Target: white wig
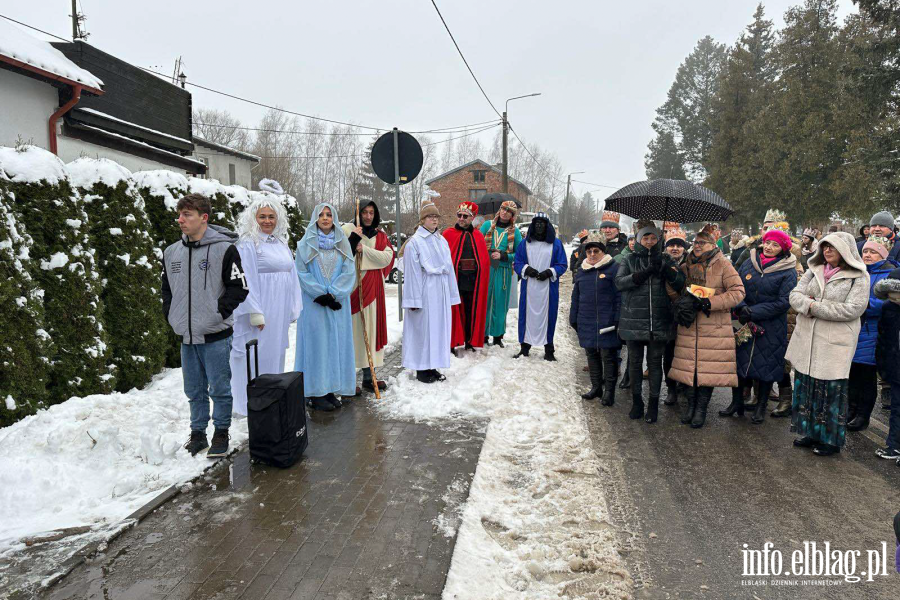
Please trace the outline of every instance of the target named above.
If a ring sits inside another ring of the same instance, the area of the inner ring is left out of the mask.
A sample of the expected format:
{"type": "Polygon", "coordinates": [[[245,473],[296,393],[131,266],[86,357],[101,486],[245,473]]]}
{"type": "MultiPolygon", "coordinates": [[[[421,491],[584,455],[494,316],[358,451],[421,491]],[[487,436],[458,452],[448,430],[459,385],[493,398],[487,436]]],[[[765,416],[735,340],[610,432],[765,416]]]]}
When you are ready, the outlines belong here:
{"type": "Polygon", "coordinates": [[[276,225],[272,235],[287,244],[288,238],[288,219],[286,211],[279,198],[270,194],[259,194],[241,214],[239,218],[239,234],[241,240],[250,240],[258,246],[262,232],[256,219],[258,211],[262,208],[271,208],[276,213],[276,225]]]}

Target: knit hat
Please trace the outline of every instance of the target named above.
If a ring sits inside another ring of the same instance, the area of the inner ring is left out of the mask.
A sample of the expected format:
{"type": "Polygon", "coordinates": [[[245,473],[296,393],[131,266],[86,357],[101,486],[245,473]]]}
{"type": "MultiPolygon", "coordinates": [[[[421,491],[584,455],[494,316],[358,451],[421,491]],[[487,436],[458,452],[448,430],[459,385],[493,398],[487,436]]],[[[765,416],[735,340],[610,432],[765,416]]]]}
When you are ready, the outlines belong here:
{"type": "Polygon", "coordinates": [[[783,252],[789,252],[792,247],[792,241],[787,234],[779,229],[771,229],[764,233],[762,238],[763,242],[770,240],[777,242],[781,248],[783,252]]]}
{"type": "Polygon", "coordinates": [[[871,249],[878,253],[882,259],[882,260],[887,258],[892,247],[892,243],[885,237],[872,235],[864,244],[862,250],[871,249]]]}
{"type": "Polygon", "coordinates": [[[620,229],[620,225],[619,223],[615,221],[603,220],[600,225],[601,228],[606,227],[610,227],[618,229],[620,229]]]}
{"type": "Polygon", "coordinates": [[[606,239],[605,235],[601,232],[597,232],[588,234],[584,242],[585,251],[586,250],[591,247],[599,247],[605,254],[606,250],[606,239]]]}
{"type": "Polygon", "coordinates": [[[661,235],[660,231],[653,225],[651,224],[645,226],[638,230],[636,236],[635,236],[638,243],[642,240],[645,235],[655,235],[659,238],[661,235]]]}
{"type": "Polygon", "coordinates": [[[870,226],[875,226],[875,225],[887,227],[893,230],[894,226],[894,217],[890,212],[886,211],[881,211],[872,216],[869,223],[870,226]]]}
{"type": "Polygon", "coordinates": [[[478,205],[472,202],[468,201],[464,201],[459,205],[457,209],[457,213],[463,213],[473,217],[478,214],[478,205]]]}
{"type": "Polygon", "coordinates": [[[689,247],[686,240],[686,234],[680,227],[667,231],[665,238],[665,247],[672,245],[679,245],[685,248],[689,247]]]}
{"type": "Polygon", "coordinates": [[[426,217],[431,216],[435,216],[440,217],[440,213],[433,201],[429,200],[424,200],[421,205],[420,210],[420,220],[423,221],[426,217]]]}

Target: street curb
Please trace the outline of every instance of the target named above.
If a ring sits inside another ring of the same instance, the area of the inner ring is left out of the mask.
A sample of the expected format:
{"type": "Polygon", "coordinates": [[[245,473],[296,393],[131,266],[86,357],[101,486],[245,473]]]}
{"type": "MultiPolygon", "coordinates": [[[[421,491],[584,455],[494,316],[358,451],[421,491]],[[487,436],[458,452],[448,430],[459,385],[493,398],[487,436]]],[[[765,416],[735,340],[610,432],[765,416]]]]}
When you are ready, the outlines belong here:
{"type": "Polygon", "coordinates": [[[101,545],[109,545],[123,534],[138,524],[155,511],[180,494],[183,486],[187,484],[192,484],[201,478],[211,469],[223,462],[231,459],[246,447],[246,443],[232,449],[226,456],[212,462],[193,478],[187,481],[168,487],[159,494],[125,518],[120,524],[107,538],[87,543],[61,564],[60,569],[41,582],[41,589],[48,590],[71,573],[75,569],[86,562],[88,558],[92,557],[98,553],[101,545]]]}

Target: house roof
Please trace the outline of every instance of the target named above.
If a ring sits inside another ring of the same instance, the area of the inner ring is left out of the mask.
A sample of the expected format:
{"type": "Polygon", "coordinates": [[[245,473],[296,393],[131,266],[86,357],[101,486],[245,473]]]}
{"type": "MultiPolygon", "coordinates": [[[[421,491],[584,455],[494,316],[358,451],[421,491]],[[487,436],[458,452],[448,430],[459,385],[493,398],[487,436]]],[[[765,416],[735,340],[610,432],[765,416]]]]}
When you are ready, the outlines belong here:
{"type": "MultiPolygon", "coordinates": [[[[195,145],[202,146],[216,150],[223,153],[229,154],[258,163],[260,162],[261,158],[255,155],[237,150],[227,146],[210,141],[198,136],[191,136],[195,145]]],[[[202,153],[195,150],[195,154],[202,155],[202,153]]]]}
{"type": "MultiPolygon", "coordinates": [[[[501,170],[481,159],[476,159],[474,160],[462,165],[426,181],[426,185],[430,185],[431,183],[451,175],[457,172],[476,165],[483,165],[487,170],[491,170],[496,173],[502,174],[501,170]]],[[[533,195],[533,193],[524,183],[509,175],[509,180],[514,182],[520,186],[529,195],[533,195]]]]}
{"type": "Polygon", "coordinates": [[[61,52],[49,44],[30,35],[6,20],[0,19],[0,62],[29,71],[52,81],[60,81],[69,85],[81,85],[87,93],[102,94],[103,81],[65,57],[61,52]]]}

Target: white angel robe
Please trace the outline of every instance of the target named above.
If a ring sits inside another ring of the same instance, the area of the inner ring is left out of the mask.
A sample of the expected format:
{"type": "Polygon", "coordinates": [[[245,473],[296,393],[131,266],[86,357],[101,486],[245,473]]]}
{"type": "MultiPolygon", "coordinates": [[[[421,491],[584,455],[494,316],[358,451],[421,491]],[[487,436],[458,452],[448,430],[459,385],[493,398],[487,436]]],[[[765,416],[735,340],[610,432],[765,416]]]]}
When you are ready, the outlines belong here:
{"type": "Polygon", "coordinates": [[[437,230],[432,233],[421,225],[406,245],[402,259],[404,277],[402,307],[404,311],[404,320],[402,350],[402,366],[407,369],[422,370],[448,368],[451,363],[452,306],[461,303],[448,242],[437,230]]]}
{"type": "Polygon", "coordinates": [[[249,290],[248,296],[234,312],[234,333],[230,360],[232,377],[233,412],[247,416],[247,400],[246,343],[254,338],[258,339],[259,373],[284,373],[285,353],[289,343],[288,331],[291,323],[297,320],[302,308],[302,301],[299,282],[295,270],[293,254],[287,244],[273,236],[263,236],[257,245],[248,240],[241,240],[236,246],[239,253],[249,290]],[[263,331],[250,323],[253,314],[263,314],[265,325],[263,331]]]}

